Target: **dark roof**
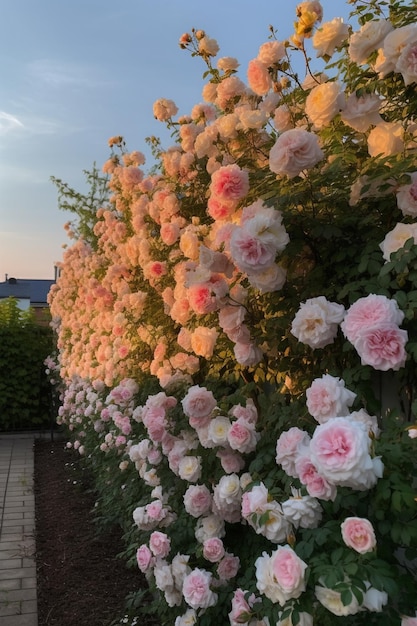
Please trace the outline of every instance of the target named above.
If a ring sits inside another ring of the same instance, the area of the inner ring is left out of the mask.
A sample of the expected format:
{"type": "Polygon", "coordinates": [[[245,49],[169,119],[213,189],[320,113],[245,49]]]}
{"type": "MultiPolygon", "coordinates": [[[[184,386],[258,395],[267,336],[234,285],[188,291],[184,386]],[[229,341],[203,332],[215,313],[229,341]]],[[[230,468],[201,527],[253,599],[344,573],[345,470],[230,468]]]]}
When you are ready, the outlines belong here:
{"type": "Polygon", "coordinates": [[[40,279],[19,279],[9,278],[8,280],[0,283],[0,299],[10,297],[15,297],[19,299],[29,299],[32,304],[47,304],[47,296],[51,287],[55,282],[54,280],[40,279]]]}

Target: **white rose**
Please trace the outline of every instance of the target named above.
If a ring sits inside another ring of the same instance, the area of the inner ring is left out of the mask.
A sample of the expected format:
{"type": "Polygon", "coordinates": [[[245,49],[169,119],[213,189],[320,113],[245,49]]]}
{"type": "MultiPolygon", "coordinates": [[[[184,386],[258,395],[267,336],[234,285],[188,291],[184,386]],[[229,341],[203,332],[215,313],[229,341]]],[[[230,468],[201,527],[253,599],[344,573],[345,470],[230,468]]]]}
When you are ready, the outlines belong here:
{"type": "Polygon", "coordinates": [[[397,154],[403,150],[404,146],[403,138],[404,132],[401,122],[382,122],[373,128],[370,132],[368,138],[368,152],[371,157],[385,157],[397,154]]]}
{"type": "Polygon", "coordinates": [[[395,67],[395,71],[401,73],[403,77],[405,85],[409,85],[417,81],[417,65],[416,61],[417,45],[417,35],[416,39],[411,43],[404,47],[399,57],[395,67]]]}
{"type": "Polygon", "coordinates": [[[188,564],[190,557],[189,555],[180,554],[176,554],[174,558],[172,559],[171,568],[172,575],[177,589],[181,589],[183,584],[184,578],[191,572],[191,568],[188,564]]]}
{"type": "Polygon", "coordinates": [[[211,420],[208,429],[208,437],[214,445],[219,446],[223,446],[227,444],[227,440],[228,432],[230,428],[231,424],[230,419],[224,416],[219,416],[211,420]]]}
{"type": "Polygon", "coordinates": [[[357,613],[360,609],[359,603],[352,593],[352,599],[349,605],[344,605],[342,601],[340,592],[321,586],[315,586],[315,594],[320,603],[328,610],[335,615],[340,616],[352,615],[357,613]]]}
{"type": "Polygon", "coordinates": [[[280,290],[284,286],[286,279],[286,270],[278,264],[274,264],[260,272],[253,275],[249,274],[248,277],[251,286],[260,291],[260,293],[269,293],[280,290]]]}
{"type": "Polygon", "coordinates": [[[182,616],[178,616],[175,621],[174,626],[192,626],[197,623],[197,615],[195,610],[193,609],[188,609],[182,616]]]}
{"type": "Polygon", "coordinates": [[[283,514],[291,523],[295,528],[317,528],[322,518],[322,508],[318,500],[308,495],[305,496],[297,495],[290,498],[286,501],[282,503],[283,514]]]}
{"type": "Polygon", "coordinates": [[[256,530],[258,534],[264,535],[267,539],[273,543],[281,543],[285,541],[291,530],[291,526],[289,520],[287,520],[283,514],[282,507],[278,502],[272,501],[265,506],[265,510],[268,514],[268,521],[263,525],[258,525],[256,530]]]}
{"type": "MultiPolygon", "coordinates": [[[[300,612],[299,615],[299,619],[298,626],[313,626],[313,616],[306,612],[300,612]]],[[[291,615],[286,618],[282,619],[278,622],[276,626],[293,626],[293,623],[291,615]]]]}
{"type": "Polygon", "coordinates": [[[321,348],[333,342],[338,332],[338,325],[343,319],[345,311],[344,306],[328,301],[323,295],[319,297],[308,299],[301,305],[292,323],[291,332],[299,341],[313,348],[321,348]]]}
{"type": "Polygon", "coordinates": [[[365,64],[372,53],[382,46],[383,41],[388,33],[394,29],[392,25],[387,19],[383,19],[379,20],[371,20],[365,23],[357,32],[353,33],[350,39],[348,52],[351,60],[356,63],[361,64],[365,64]]]}
{"type": "Polygon", "coordinates": [[[217,503],[228,505],[233,505],[239,503],[240,507],[241,494],[242,495],[239,476],[237,474],[223,475],[214,490],[214,498],[217,503]]]}
{"type": "Polygon", "coordinates": [[[323,24],[315,33],[312,40],[313,47],[316,49],[318,57],[331,56],[336,48],[337,48],[347,39],[349,32],[349,25],[344,23],[343,18],[337,17],[332,20],[323,24]]]}
{"type": "Polygon", "coordinates": [[[327,82],[313,88],[307,97],[305,104],[305,111],[309,119],[313,124],[315,128],[320,129],[328,126],[334,117],[344,109],[345,103],[345,98],[344,94],[341,90],[340,84],[336,82],[327,82]]]}
{"type": "Polygon", "coordinates": [[[204,543],[205,540],[210,538],[217,537],[222,538],[225,534],[224,520],[219,516],[214,514],[199,518],[196,528],[195,535],[196,539],[201,543],[204,543]]]}
{"type": "Polygon", "coordinates": [[[215,39],[204,36],[199,42],[199,52],[204,55],[211,56],[216,56],[219,50],[219,45],[215,39]]]}
{"type": "Polygon", "coordinates": [[[361,607],[373,612],[382,612],[383,606],[387,603],[388,599],[387,593],[383,591],[380,591],[370,586],[369,582],[365,581],[367,588],[363,598],[362,607],[361,607]]]}
{"type": "Polygon", "coordinates": [[[409,184],[403,185],[399,187],[396,194],[398,207],[402,212],[406,216],[417,217],[417,172],[412,172],[410,175],[411,182],[409,184]]]}
{"type": "Polygon", "coordinates": [[[380,245],[385,261],[390,261],[391,254],[402,248],[408,239],[413,238],[415,243],[417,243],[417,224],[410,224],[398,223],[390,232],[389,231],[380,245]]]}
{"type": "Polygon", "coordinates": [[[154,569],[155,583],[158,589],[162,591],[169,589],[174,587],[174,581],[172,575],[171,568],[165,560],[158,559],[156,562],[154,569]]]}
{"type": "Polygon", "coordinates": [[[190,455],[188,455],[180,459],[178,466],[178,473],[181,479],[188,481],[193,483],[198,481],[201,475],[201,457],[197,457],[190,455]]]}
{"type": "Polygon", "coordinates": [[[273,124],[276,129],[281,133],[282,133],[294,127],[294,124],[292,120],[291,113],[287,105],[282,105],[277,107],[274,113],[273,120],[273,124]]]}
{"type": "Polygon", "coordinates": [[[414,23],[395,29],[388,33],[383,42],[383,54],[388,63],[392,63],[395,67],[404,48],[409,44],[417,42],[417,24],[414,23]]]}
{"type": "Polygon", "coordinates": [[[379,111],[381,104],[381,100],[379,96],[375,94],[366,94],[357,98],[356,93],[352,93],[347,99],[345,107],[341,114],[341,118],[343,122],[358,132],[366,132],[370,125],[378,125],[383,121],[379,113],[379,111]]]}

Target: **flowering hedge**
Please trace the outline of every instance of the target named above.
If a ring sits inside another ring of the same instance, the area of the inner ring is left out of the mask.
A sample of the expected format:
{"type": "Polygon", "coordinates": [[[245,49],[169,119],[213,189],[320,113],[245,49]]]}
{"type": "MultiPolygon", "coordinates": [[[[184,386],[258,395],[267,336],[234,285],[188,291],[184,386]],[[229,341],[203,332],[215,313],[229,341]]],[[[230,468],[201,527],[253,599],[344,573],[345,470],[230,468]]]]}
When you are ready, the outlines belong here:
{"type": "Polygon", "coordinates": [[[223,623],[257,625],[378,624],[410,626],[417,623],[417,466],[416,462],[417,262],[417,122],[417,27],[414,2],[351,0],[350,24],[337,17],[325,22],[318,0],[299,3],[292,36],[279,41],[274,30],[247,67],[246,82],[238,75],[238,60],[219,56],[219,45],[201,29],[182,35],[179,46],[207,64],[201,102],[181,118],[173,100],[158,99],[152,113],[171,130],[174,144],[164,151],[156,138],[149,139],[158,165],[145,174],[143,153],[127,151],[123,137],[110,138],[111,156],[102,169],[109,175],[110,202],[98,210],[92,240],[76,239],[64,256],[60,277],[49,296],[60,348],[57,363],[63,386],[59,420],[68,427],[72,444],[93,468],[100,491],[97,511],[123,525],[127,543],[126,556],[146,575],[161,622],[176,625],[223,623]],[[293,68],[304,61],[305,77],[293,68]]]}

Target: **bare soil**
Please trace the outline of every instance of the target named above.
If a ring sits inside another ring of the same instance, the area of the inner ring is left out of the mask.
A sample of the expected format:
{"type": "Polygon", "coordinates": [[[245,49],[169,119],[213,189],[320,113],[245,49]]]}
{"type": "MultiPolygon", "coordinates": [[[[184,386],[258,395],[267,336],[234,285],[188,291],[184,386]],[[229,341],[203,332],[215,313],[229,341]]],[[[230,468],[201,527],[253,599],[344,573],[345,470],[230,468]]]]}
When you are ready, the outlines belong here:
{"type": "MultiPolygon", "coordinates": [[[[116,556],[124,549],[120,529],[114,528],[105,534],[98,534],[93,515],[95,498],[84,476],[80,479],[79,456],[73,451],[67,449],[62,441],[35,440],[35,468],[34,473],[35,495],[36,533],[39,626],[109,626],[124,615],[125,599],[128,593],[146,587],[146,581],[139,570],[128,569],[123,560],[116,556]]],[[[153,620],[140,617],[141,626],[156,624],[153,620]]]]}

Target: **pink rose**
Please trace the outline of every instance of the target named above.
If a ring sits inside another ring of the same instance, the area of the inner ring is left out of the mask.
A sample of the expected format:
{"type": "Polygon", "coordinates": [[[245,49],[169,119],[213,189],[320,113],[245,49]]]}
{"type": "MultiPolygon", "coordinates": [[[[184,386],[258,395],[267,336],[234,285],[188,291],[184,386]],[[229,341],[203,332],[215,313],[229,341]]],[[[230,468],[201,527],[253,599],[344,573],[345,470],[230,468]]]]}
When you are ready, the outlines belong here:
{"type": "Polygon", "coordinates": [[[343,541],[348,547],[352,548],[358,553],[363,554],[372,551],[376,545],[375,533],[372,524],[366,518],[352,517],[347,517],[341,525],[341,529],[343,541]]]}
{"type": "Polygon", "coordinates": [[[220,459],[221,466],[225,473],[228,474],[236,473],[242,470],[245,465],[245,462],[240,454],[232,451],[228,449],[221,449],[216,453],[216,457],[220,459]]]}
{"type": "Polygon", "coordinates": [[[290,178],[297,176],[304,170],[311,168],[324,158],[324,154],[319,145],[318,137],[314,134],[299,128],[294,128],[286,131],[281,134],[270,151],[269,158],[269,166],[272,172],[281,175],[286,175],[290,178]]]}
{"type": "Polygon", "coordinates": [[[244,592],[241,588],[235,590],[232,600],[232,608],[229,614],[230,626],[239,626],[239,625],[247,622],[252,611],[254,604],[261,601],[260,598],[256,598],[254,594],[252,594],[248,597],[248,592],[244,592]]]}
{"type": "Polygon", "coordinates": [[[174,244],[178,239],[180,234],[180,230],[178,225],[174,223],[162,223],[160,230],[160,237],[164,244],[170,246],[174,244]]]}
{"type": "Polygon", "coordinates": [[[204,314],[215,311],[219,305],[216,297],[213,293],[211,286],[204,283],[189,286],[187,291],[188,299],[190,308],[196,313],[200,314],[204,314]]]}
{"type": "Polygon", "coordinates": [[[233,261],[240,271],[250,274],[255,274],[268,268],[274,263],[277,252],[277,248],[272,241],[264,241],[259,237],[250,232],[244,227],[236,227],[232,232],[230,243],[230,251],[233,261]]]}
{"type": "Polygon", "coordinates": [[[208,488],[204,485],[192,485],[187,488],[183,499],[184,503],[184,507],[187,513],[193,517],[197,518],[203,515],[207,515],[211,512],[212,500],[212,496],[208,488]]]}
{"type": "Polygon", "coordinates": [[[309,388],[306,390],[307,406],[309,412],[319,423],[323,423],[332,417],[349,415],[349,407],[351,407],[356,397],[356,394],[345,388],[345,381],[327,374],[319,378],[314,380],[309,388]]]}
{"type": "Polygon", "coordinates": [[[310,443],[311,460],[320,475],[335,485],[345,486],[361,490],[370,488],[377,481],[377,474],[372,459],[369,454],[370,442],[367,429],[363,424],[344,417],[336,417],[317,427],[310,443]]]}
{"type": "Polygon", "coordinates": [[[298,457],[295,464],[296,470],[300,481],[305,485],[310,496],[326,501],[334,501],[337,494],[337,490],[334,484],[330,482],[318,473],[317,469],[311,460],[310,456],[307,454],[298,457]]]}
{"type": "Polygon", "coordinates": [[[223,557],[225,553],[223,542],[220,538],[214,537],[205,540],[203,544],[203,555],[205,559],[213,563],[220,561],[223,557]]]}
{"type": "Polygon", "coordinates": [[[165,558],[169,554],[170,548],[170,538],[164,533],[158,531],[154,531],[150,536],[149,542],[149,546],[151,551],[155,557],[165,558]]]}
{"type": "Polygon", "coordinates": [[[166,511],[163,506],[162,500],[157,499],[148,504],[145,508],[146,512],[150,519],[157,521],[162,521],[166,515],[166,511]]]}
{"type": "Polygon", "coordinates": [[[417,172],[412,172],[410,175],[411,182],[409,184],[400,186],[397,191],[397,203],[398,207],[402,212],[406,216],[417,217],[417,172]]]}
{"type": "Polygon", "coordinates": [[[217,573],[221,581],[233,579],[237,575],[240,565],[240,559],[232,554],[226,553],[225,555],[219,563],[217,569],[217,573]]]}
{"type": "Polygon", "coordinates": [[[381,371],[386,371],[390,369],[397,371],[405,365],[407,354],[405,350],[405,346],[408,340],[408,335],[407,331],[400,329],[395,324],[385,324],[383,325],[371,327],[363,330],[357,340],[355,341],[354,346],[361,358],[362,364],[371,366],[375,369],[381,371]]]}
{"type": "Polygon", "coordinates": [[[238,363],[246,367],[251,367],[257,364],[261,361],[263,355],[262,351],[254,342],[249,342],[237,341],[234,347],[234,354],[236,359],[238,363]]]}
{"type": "Polygon", "coordinates": [[[232,164],[221,167],[213,173],[210,188],[211,194],[223,201],[232,201],[237,202],[241,199],[246,196],[249,190],[249,179],[248,172],[241,169],[237,164],[232,164]]]}
{"type": "Polygon", "coordinates": [[[246,315],[246,309],[242,306],[232,305],[228,305],[221,308],[219,312],[219,325],[226,333],[242,324],[246,315]]]}
{"type": "Polygon", "coordinates": [[[248,398],[246,402],[246,407],[239,404],[232,407],[230,411],[231,415],[237,418],[244,418],[247,422],[255,424],[258,419],[258,412],[256,406],[254,402],[251,398],[248,398]]]}
{"type": "Polygon", "coordinates": [[[210,586],[212,579],[212,574],[204,570],[196,568],[184,578],[182,590],[185,602],[192,608],[196,609],[203,608],[207,608],[216,604],[217,600],[217,594],[215,594],[211,591],[210,586]]]}
{"type": "Polygon", "coordinates": [[[404,616],[402,617],[401,626],[417,626],[417,611],[415,617],[404,616]]]}
{"type": "Polygon", "coordinates": [[[138,566],[140,570],[144,573],[152,566],[153,560],[152,554],[147,545],[143,543],[138,549],[136,554],[138,566]]]}
{"type": "Polygon", "coordinates": [[[404,317],[404,313],[399,308],[396,300],[388,298],[382,295],[369,294],[368,296],[359,299],[350,306],[341,325],[342,332],[353,345],[360,335],[364,328],[379,326],[387,324],[400,325],[404,317]]]}
{"type": "Polygon", "coordinates": [[[190,387],[186,395],[181,402],[184,412],[187,417],[192,417],[198,419],[208,417],[217,405],[216,399],[214,397],[212,392],[207,390],[206,388],[196,385],[191,387],[190,387]]]}
{"type": "Polygon", "coordinates": [[[236,205],[235,201],[225,201],[215,196],[211,196],[208,201],[207,206],[207,213],[213,220],[218,221],[225,220],[231,217],[235,211],[236,205]]]}
{"type": "Polygon", "coordinates": [[[281,587],[284,593],[290,598],[298,598],[305,589],[304,574],[307,566],[296,554],[290,546],[279,546],[274,555],[272,561],[272,571],[277,582],[281,587]]]}
{"type": "Polygon", "coordinates": [[[255,485],[251,490],[244,493],[242,497],[242,517],[247,519],[254,513],[259,513],[263,512],[266,508],[268,503],[268,490],[262,482],[260,485],[255,485]]]}
{"type": "Polygon", "coordinates": [[[279,62],[286,54],[286,48],[284,42],[274,41],[267,41],[259,47],[257,58],[265,67],[270,67],[279,62]]]}
{"type": "Polygon", "coordinates": [[[255,562],[256,572],[256,583],[258,590],[272,601],[283,606],[290,599],[299,597],[305,589],[305,581],[304,577],[307,564],[299,558],[289,545],[279,546],[275,552],[269,557],[265,551],[255,562]]]}
{"type": "Polygon", "coordinates": [[[258,95],[261,96],[265,95],[270,89],[272,85],[272,80],[267,68],[262,62],[257,59],[253,59],[248,63],[247,75],[248,83],[253,92],[258,95]]]}
{"type": "Polygon", "coordinates": [[[256,433],[254,424],[247,422],[242,418],[238,418],[231,426],[227,435],[228,442],[231,448],[242,453],[249,453],[255,450],[258,439],[260,435],[256,433]]]}
{"type": "Polygon", "coordinates": [[[299,453],[301,448],[309,446],[310,438],[307,432],[302,430],[297,427],[291,427],[289,430],[282,432],[276,443],[276,463],[282,466],[283,470],[290,476],[295,478],[298,477],[298,473],[295,467],[296,458],[299,453]]]}

